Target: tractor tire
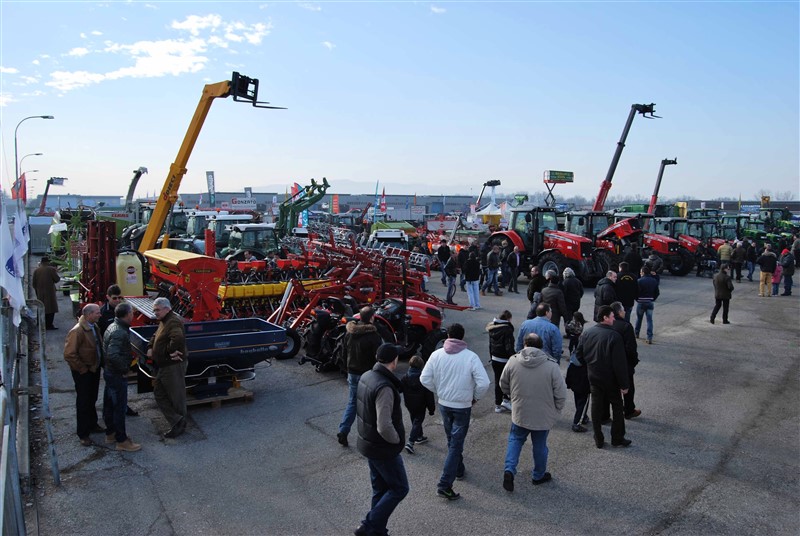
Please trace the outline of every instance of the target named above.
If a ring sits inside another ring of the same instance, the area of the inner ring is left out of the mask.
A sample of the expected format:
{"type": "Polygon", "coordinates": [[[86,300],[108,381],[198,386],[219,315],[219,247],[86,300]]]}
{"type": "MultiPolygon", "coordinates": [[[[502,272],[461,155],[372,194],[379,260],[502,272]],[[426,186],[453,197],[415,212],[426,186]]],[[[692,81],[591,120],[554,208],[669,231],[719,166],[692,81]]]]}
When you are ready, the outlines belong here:
{"type": "Polygon", "coordinates": [[[550,252],[543,255],[542,256],[539,261],[539,271],[541,275],[546,276],[547,271],[552,270],[556,271],[558,276],[561,277],[564,269],[568,266],[567,262],[563,255],[557,252],[550,252]]]}
{"type": "Polygon", "coordinates": [[[420,326],[409,326],[407,335],[408,343],[403,348],[400,354],[400,359],[410,359],[417,351],[425,339],[426,334],[425,329],[420,326]]]}
{"type": "Polygon", "coordinates": [[[677,255],[670,257],[668,265],[668,269],[671,274],[677,276],[685,276],[693,269],[695,262],[693,256],[687,249],[680,247],[677,255]]]}
{"type": "Polygon", "coordinates": [[[287,344],[281,353],[276,356],[276,359],[281,360],[289,359],[295,357],[301,348],[302,342],[300,335],[294,330],[290,328],[286,328],[287,344]]]}
{"type": "Polygon", "coordinates": [[[447,337],[447,333],[445,329],[441,328],[440,329],[430,332],[425,339],[421,347],[421,356],[423,360],[427,362],[428,359],[433,352],[443,347],[444,342],[447,337]]]}

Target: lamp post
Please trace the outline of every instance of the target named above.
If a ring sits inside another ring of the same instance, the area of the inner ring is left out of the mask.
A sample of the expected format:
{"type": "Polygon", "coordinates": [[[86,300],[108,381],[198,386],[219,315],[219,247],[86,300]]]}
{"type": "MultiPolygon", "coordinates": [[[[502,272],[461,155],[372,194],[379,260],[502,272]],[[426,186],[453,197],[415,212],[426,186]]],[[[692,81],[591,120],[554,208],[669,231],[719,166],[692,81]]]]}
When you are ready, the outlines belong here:
{"type": "MultiPolygon", "coordinates": [[[[29,153],[22,157],[19,162],[19,167],[21,168],[25,159],[30,156],[41,156],[44,154],[42,153],[29,153]]],[[[16,177],[15,180],[19,179],[19,177],[16,177]]]]}
{"type": "Polygon", "coordinates": [[[20,163],[18,159],[18,145],[17,132],[21,124],[25,121],[32,118],[50,119],[54,119],[54,116],[50,115],[40,115],[38,116],[31,116],[23,118],[17,125],[15,129],[14,140],[15,162],[15,175],[14,179],[15,181],[19,179],[19,167],[20,163]]]}

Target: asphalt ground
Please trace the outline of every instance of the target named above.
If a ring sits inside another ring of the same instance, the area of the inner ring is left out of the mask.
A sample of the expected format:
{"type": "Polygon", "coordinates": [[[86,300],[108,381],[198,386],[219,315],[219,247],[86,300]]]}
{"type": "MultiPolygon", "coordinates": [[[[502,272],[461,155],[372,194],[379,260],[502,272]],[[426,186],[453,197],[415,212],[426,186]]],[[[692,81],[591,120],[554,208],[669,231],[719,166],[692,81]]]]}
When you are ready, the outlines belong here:
{"type": "MultiPolygon", "coordinates": [[[[574,409],[571,391],[560,420],[549,435],[549,469],[554,481],[537,487],[530,485],[531,450],[524,448],[513,494],[501,488],[510,414],[495,414],[491,389],[474,407],[465,449],[466,478],[454,485],[462,500],[448,502],[434,495],[446,449],[440,416],[426,417],[425,432],[431,441],[416,448],[416,455],[402,454],[412,489],[389,521],[391,534],[797,534],[800,518],[799,343],[800,297],[758,298],[757,283],[738,283],[731,304],[730,325],[708,323],[714,295],[710,279],[664,276],[655,310],[655,343],[638,345],[641,362],[636,370],[636,399],[642,417],[625,422],[632,447],[596,449],[590,433],[578,434],[569,430],[574,409]]],[[[74,388],[68,368],[62,357],[64,336],[71,325],[69,299],[60,296],[59,331],[47,332],[47,366],[61,485],[55,488],[44,449],[38,448],[32,461],[37,491],[27,510],[28,529],[46,535],[85,534],[327,535],[351,533],[369,507],[371,494],[367,464],[354,448],[342,448],[336,441],[337,426],[347,398],[346,378],[336,373],[321,373],[294,360],[259,364],[256,378],[244,385],[255,393],[253,402],[191,408],[188,432],[174,441],[160,438],[167,427],[150,394],[139,395],[130,387],[130,405],[142,414],[127,421],[129,435],[144,446],[138,453],[120,453],[103,444],[103,434],[94,436],[97,446],[81,447],[74,432],[74,388]]],[[[483,327],[499,311],[511,309],[517,327],[529,309],[521,279],[521,294],[482,297],[483,312],[447,312],[446,323],[461,322],[466,328],[468,344],[488,366],[488,339],[483,327]]],[[[587,288],[580,310],[591,315],[594,291],[587,288]]],[[[434,275],[431,287],[441,295],[445,289],[434,275]]],[[[466,294],[459,292],[455,301],[466,303],[466,294]]]]}

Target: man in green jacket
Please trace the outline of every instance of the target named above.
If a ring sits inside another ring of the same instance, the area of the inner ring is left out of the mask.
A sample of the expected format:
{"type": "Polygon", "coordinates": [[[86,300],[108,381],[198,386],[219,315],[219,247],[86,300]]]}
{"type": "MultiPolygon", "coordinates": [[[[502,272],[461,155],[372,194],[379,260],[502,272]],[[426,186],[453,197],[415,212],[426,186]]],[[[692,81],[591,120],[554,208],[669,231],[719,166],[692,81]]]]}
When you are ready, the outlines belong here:
{"type": "Polygon", "coordinates": [[[106,443],[116,443],[116,450],[134,452],[141,449],[141,445],[134,443],[126,433],[125,425],[127,402],[127,390],[128,384],[126,375],[130,367],[131,358],[130,325],[133,319],[133,310],[131,304],[123,302],[116,306],[114,310],[115,320],[106,330],[103,338],[103,345],[105,358],[105,365],[103,375],[105,382],[103,413],[103,417],[106,427],[106,443]]]}
{"type": "Polygon", "coordinates": [[[160,323],[156,332],[149,342],[147,356],[153,358],[158,368],[154,385],[154,396],[157,404],[170,425],[170,429],[164,434],[164,438],[176,438],[185,431],[187,414],[185,376],[188,364],[188,354],[183,320],[171,310],[171,304],[167,298],[160,297],[154,301],[153,312],[160,323]]]}
{"type": "Polygon", "coordinates": [[[730,324],[728,319],[729,307],[729,303],[732,296],[732,292],[734,288],[732,280],[728,273],[727,266],[722,266],[720,270],[713,278],[713,284],[715,292],[715,305],[711,314],[710,321],[713,325],[718,312],[722,307],[722,312],[723,324],[730,324]]]}

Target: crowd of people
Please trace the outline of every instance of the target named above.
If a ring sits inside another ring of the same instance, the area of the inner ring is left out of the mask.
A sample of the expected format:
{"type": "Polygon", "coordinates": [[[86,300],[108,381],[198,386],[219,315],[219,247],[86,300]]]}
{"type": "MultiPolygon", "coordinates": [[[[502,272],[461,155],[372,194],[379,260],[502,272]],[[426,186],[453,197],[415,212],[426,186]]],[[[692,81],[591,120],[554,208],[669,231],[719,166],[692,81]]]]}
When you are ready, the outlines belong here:
{"type": "MultiPolygon", "coordinates": [[[[660,259],[654,256],[644,259],[629,251],[616,270],[608,271],[595,287],[592,326],[578,309],[585,289],[571,268],[539,274],[539,267],[532,266],[527,291],[530,309],[515,335],[512,311],[504,310],[484,327],[489,340],[489,361],[494,377],[494,412],[512,414],[502,478],[503,489],[513,493],[521,449],[530,436],[533,461],[531,484],[538,486],[553,479],[547,468],[547,438],[566,402],[568,389],[573,392],[575,409],[570,430],[579,434],[591,431],[596,448],[607,447],[603,426],[610,424],[610,446],[624,449],[633,443],[626,435],[626,422],[643,414],[635,402],[635,371],[639,361],[637,341],[645,324],[644,342],[653,344],[655,306],[660,294],[660,259]],[[560,368],[565,336],[569,341],[566,375],[560,368]]],[[[466,346],[463,325],[451,324],[442,348],[432,353],[427,362],[414,356],[405,377],[395,377],[400,348],[356,335],[368,329],[372,316],[369,306],[361,311],[361,318],[348,323],[345,345],[349,371],[350,396],[340,427],[339,443],[347,447],[347,421],[358,420],[358,451],[368,459],[372,486],[372,506],[354,532],[358,535],[386,534],[390,515],[410,490],[401,453],[415,454],[415,447],[429,440],[423,433],[424,414],[433,415],[438,407],[448,445],[435,495],[452,502],[461,496],[452,486],[467,473],[463,454],[472,408],[492,385],[480,357],[466,346]],[[413,427],[406,439],[400,406],[404,402],[413,427]]],[[[501,285],[515,293],[519,250],[510,248],[503,259],[501,247],[471,245],[456,251],[442,241],[438,253],[442,268],[442,283],[447,286],[447,301],[452,304],[457,283],[469,296],[471,311],[480,309],[479,297],[489,291],[499,295],[501,285]]],[[[713,278],[715,305],[710,318],[712,325],[721,308],[724,323],[730,323],[728,315],[733,283],[731,268],[740,282],[742,268],[748,262],[744,243],[737,243],[719,252],[719,271],[713,278]]],[[[775,271],[781,269],[786,296],[790,294],[797,255],[785,248],[778,257],[768,244],[752,263],[761,267],[761,295],[769,295],[775,271]]],[[[800,237],[791,249],[800,248],[800,237]]]]}

